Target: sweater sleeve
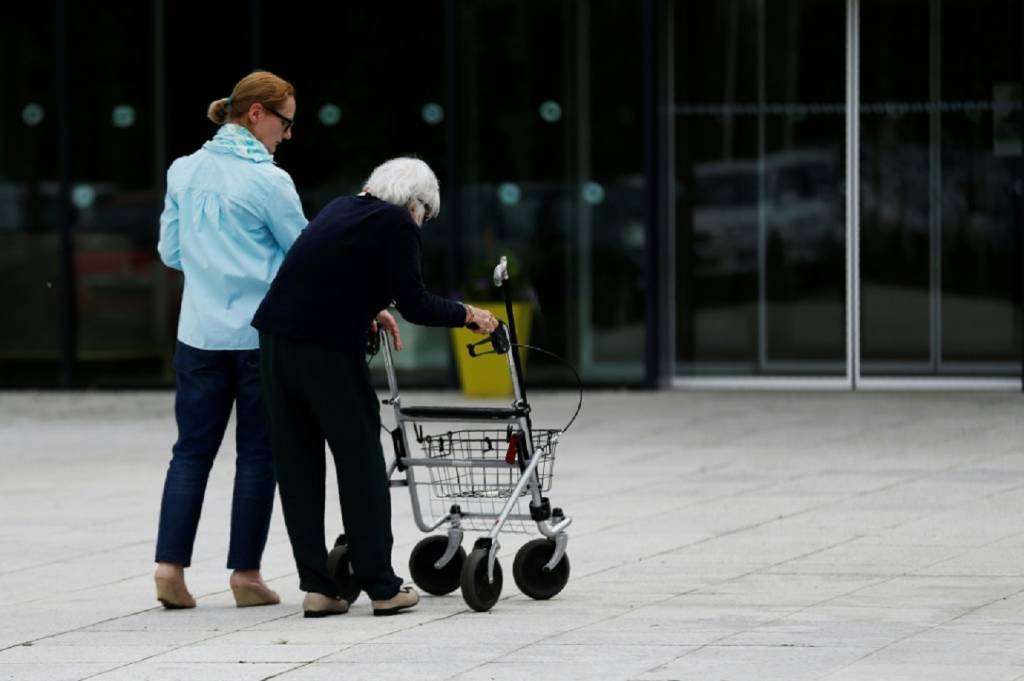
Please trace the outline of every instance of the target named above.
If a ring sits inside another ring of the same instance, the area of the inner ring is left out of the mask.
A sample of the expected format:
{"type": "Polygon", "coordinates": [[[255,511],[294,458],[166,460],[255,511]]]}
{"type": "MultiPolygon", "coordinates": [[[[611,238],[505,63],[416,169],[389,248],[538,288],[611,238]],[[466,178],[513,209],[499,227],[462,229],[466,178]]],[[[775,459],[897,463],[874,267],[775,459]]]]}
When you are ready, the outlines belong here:
{"type": "Polygon", "coordinates": [[[458,327],[463,325],[466,315],[464,306],[456,301],[437,296],[427,290],[422,278],[421,267],[421,241],[418,227],[410,221],[399,225],[392,244],[389,262],[390,287],[397,307],[403,318],[412,323],[427,326],[458,327]]]}

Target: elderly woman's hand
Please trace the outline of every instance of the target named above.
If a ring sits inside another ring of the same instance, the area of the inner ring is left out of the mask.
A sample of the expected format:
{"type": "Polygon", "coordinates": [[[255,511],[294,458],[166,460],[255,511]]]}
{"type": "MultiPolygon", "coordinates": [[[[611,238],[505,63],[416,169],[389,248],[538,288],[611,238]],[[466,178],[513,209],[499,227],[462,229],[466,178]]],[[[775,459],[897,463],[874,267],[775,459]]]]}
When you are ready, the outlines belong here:
{"type": "Polygon", "coordinates": [[[498,320],[490,311],[477,308],[464,303],[466,310],[466,317],[465,326],[471,330],[481,335],[488,335],[494,332],[498,324],[498,320]]]}
{"type": "Polygon", "coordinates": [[[393,316],[386,310],[382,310],[376,317],[373,323],[373,331],[376,332],[380,324],[392,337],[394,347],[396,351],[401,351],[403,347],[397,322],[393,316]]]}

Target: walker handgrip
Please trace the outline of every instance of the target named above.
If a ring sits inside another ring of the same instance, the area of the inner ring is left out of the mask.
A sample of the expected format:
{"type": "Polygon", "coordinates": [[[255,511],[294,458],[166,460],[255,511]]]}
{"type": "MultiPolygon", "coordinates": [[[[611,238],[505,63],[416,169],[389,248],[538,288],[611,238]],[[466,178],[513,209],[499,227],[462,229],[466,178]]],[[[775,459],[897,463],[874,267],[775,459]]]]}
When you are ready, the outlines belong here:
{"type": "Polygon", "coordinates": [[[501,354],[505,354],[510,350],[511,345],[505,323],[498,319],[498,324],[494,331],[490,335],[490,339],[496,353],[501,354]]]}
{"type": "MultiPolygon", "coordinates": [[[[470,357],[477,357],[486,354],[506,354],[510,349],[511,345],[503,322],[498,319],[498,325],[495,330],[486,338],[466,346],[470,357]],[[477,347],[486,343],[491,344],[491,349],[483,352],[478,352],[477,347]]],[[[469,323],[466,328],[471,328],[477,324],[469,323]]]]}

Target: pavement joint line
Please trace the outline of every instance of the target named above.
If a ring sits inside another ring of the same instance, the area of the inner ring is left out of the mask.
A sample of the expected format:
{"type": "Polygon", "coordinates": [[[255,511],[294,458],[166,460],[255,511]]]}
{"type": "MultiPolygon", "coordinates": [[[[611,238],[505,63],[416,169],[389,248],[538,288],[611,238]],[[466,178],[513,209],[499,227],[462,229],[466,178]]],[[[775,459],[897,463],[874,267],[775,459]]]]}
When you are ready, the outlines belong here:
{"type": "Polygon", "coordinates": [[[1024,587],[1015,592],[1006,596],[1001,596],[990,601],[971,608],[945,621],[928,626],[926,626],[919,630],[908,634],[889,642],[853,661],[841,667],[830,672],[823,678],[839,672],[873,656],[882,651],[892,647],[912,638],[949,624],[967,615],[982,609],[1007,598],[1011,598],[1024,593],[1024,587]]]}
{"type": "MultiPolygon", "coordinates": [[[[908,518],[885,527],[885,529],[890,530],[898,528],[926,518],[939,515],[943,513],[947,513],[961,506],[1024,490],[1024,484],[1014,486],[956,502],[940,510],[908,518]]],[[[1010,537],[1024,535],[1024,533],[1014,533],[995,540],[989,544],[983,544],[972,548],[982,548],[991,544],[1003,541],[1010,537]]]]}
{"type": "Polygon", "coordinates": [[[746,489],[706,498],[693,498],[686,502],[643,515],[632,516],[628,519],[610,523],[587,531],[573,532],[571,536],[588,536],[614,528],[634,524],[638,521],[649,519],[696,506],[701,506],[711,502],[724,501],[731,498],[767,489],[778,483],[773,482],[754,486],[746,489]]]}
{"type": "MultiPolygon", "coordinates": [[[[267,623],[298,616],[298,612],[289,613],[228,631],[220,632],[210,636],[171,647],[167,650],[114,667],[79,679],[83,681],[135,664],[168,654],[184,648],[190,647],[233,634],[243,632],[258,626],[263,626],[267,623]]],[[[264,678],[262,681],[293,671],[356,646],[403,631],[409,630],[438,621],[455,617],[467,611],[459,610],[424,622],[418,622],[408,627],[382,633],[360,641],[356,643],[343,644],[342,647],[312,660],[301,663],[296,666],[264,678]]],[[[157,607],[133,613],[132,616],[161,608],[157,607]]],[[[86,626],[92,626],[121,618],[120,616],[86,626]]],[[[81,627],[62,633],[70,633],[87,627],[81,627]]],[[[42,640],[62,634],[55,634],[36,640],[42,640]]]]}
{"type": "MultiPolygon", "coordinates": [[[[136,616],[148,612],[163,610],[162,604],[140,610],[119,615],[86,624],[59,632],[55,632],[41,637],[13,644],[4,648],[0,648],[0,652],[22,646],[31,646],[41,641],[88,629],[100,625],[136,616]]],[[[231,589],[226,589],[204,594],[197,596],[197,600],[225,593],[231,589]]],[[[76,593],[100,586],[106,586],[126,580],[118,580],[108,583],[74,590],[68,593],[76,593]]],[[[256,626],[287,617],[288,616],[275,617],[249,626],[256,626]]],[[[284,575],[273,577],[266,581],[270,582],[295,575],[290,573],[284,575]]],[[[33,601],[24,601],[7,605],[17,605],[45,599],[33,599],[33,601]]],[[[139,576],[134,576],[126,579],[134,579],[139,576]]],[[[141,573],[143,577],[149,573],[141,573]]],[[[203,641],[208,639],[199,639],[203,641]]]]}
{"type": "MultiPolygon", "coordinates": [[[[817,602],[802,606],[775,618],[761,622],[754,626],[725,635],[706,644],[701,645],[687,651],[673,659],[646,670],[644,674],[652,673],[686,656],[705,648],[720,644],[735,636],[752,632],[756,629],[766,625],[779,622],[794,615],[856,593],[863,590],[871,588],[908,576],[909,575],[888,575],[840,594],[835,595],[817,602]]],[[[849,666],[897,643],[930,630],[945,623],[940,623],[932,626],[925,626],[895,641],[890,642],[851,662],[849,666]]],[[[789,562],[794,559],[786,559],[775,564],[724,580],[717,584],[722,584],[758,573],[789,562]]],[[[995,599],[983,605],[961,613],[948,621],[952,621],[969,613],[1008,597],[1012,597],[1024,592],[1024,587],[1015,593],[995,599]]],[[[936,565],[947,560],[943,559],[921,569],[936,565]]],[[[857,538],[852,538],[846,542],[840,542],[837,546],[852,541],[857,538]]],[[[827,674],[831,674],[847,667],[842,667],[827,674]]],[[[816,551],[807,555],[813,555],[816,551]]]]}
{"type": "Polygon", "coordinates": [[[91,627],[144,613],[154,609],[155,608],[148,608],[127,614],[119,615],[83,625],[66,630],[49,634],[33,639],[12,644],[0,649],[0,653],[15,648],[23,646],[32,646],[39,642],[67,634],[83,630],[91,627]]]}
{"type": "MultiPolygon", "coordinates": [[[[152,573],[147,572],[138,573],[110,581],[94,584],[73,589],[62,593],[73,594],[85,592],[92,589],[104,587],[146,577],[152,573]]],[[[43,596],[22,601],[15,601],[4,604],[6,606],[23,605],[45,600],[49,597],[43,596]]],[[[227,593],[231,588],[209,592],[196,596],[197,600],[206,597],[227,593]]],[[[264,579],[268,583],[277,580],[296,576],[297,572],[291,572],[286,574],[264,579]]],[[[152,542],[144,542],[148,544],[152,542]]]]}
{"type": "Polygon", "coordinates": [[[366,639],[361,640],[357,643],[347,644],[342,648],[331,652],[311,660],[306,661],[292,668],[275,673],[260,680],[261,681],[267,681],[316,663],[326,658],[362,644],[369,643],[381,638],[388,637],[400,632],[410,631],[416,628],[455,617],[466,612],[465,610],[458,610],[458,611],[434,618],[424,622],[417,622],[411,626],[381,633],[366,639]]]}
{"type": "MultiPolygon", "coordinates": [[[[186,643],[175,646],[170,646],[170,650],[166,650],[118,665],[109,669],[79,678],[78,681],[85,681],[126,667],[153,659],[176,651],[191,646],[226,636],[231,634],[240,632],[249,627],[245,627],[238,629],[234,629],[230,631],[218,632],[214,635],[210,636],[186,643]]],[[[294,616],[298,613],[290,612],[288,614],[268,619],[258,623],[260,625],[294,616]]],[[[143,612],[160,609],[158,608],[151,608],[143,612]]],[[[258,624],[249,625],[250,627],[258,624]]]]}
{"type": "MultiPolygon", "coordinates": [[[[786,514],[760,522],[731,530],[709,537],[691,542],[678,547],[645,556],[641,556],[633,561],[626,561],[579,577],[582,579],[626,566],[633,562],[641,562],[714,540],[746,531],[780,520],[787,519],[817,510],[852,498],[856,498],[892,489],[902,484],[923,480],[965,466],[1002,457],[1007,454],[1002,454],[997,456],[981,457],[974,459],[969,462],[962,462],[958,464],[953,464],[928,475],[907,478],[890,483],[881,487],[854,493],[850,495],[799,511],[790,514],[786,514]]],[[[28,644],[33,644],[39,641],[80,630],[119,619],[130,617],[157,608],[151,608],[144,610],[110,618],[65,631],[52,634],[29,641],[19,643],[0,649],[0,652],[12,648],[28,644]]],[[[814,477],[815,473],[812,473],[781,481],[773,481],[760,485],[756,485],[748,490],[733,492],[710,500],[720,500],[767,488],[808,477],[814,477]]],[[[973,502],[978,500],[1009,493],[1018,489],[1024,488],[1024,484],[1014,487],[962,501],[940,512],[947,512],[957,506],[973,502]]],[[[723,583],[782,565],[794,559],[790,558],[785,561],[748,572],[718,583],[723,583]]],[[[708,503],[708,499],[692,501],[672,509],[651,514],[644,517],[654,517],[671,511],[689,507],[699,503],[708,503]]],[[[936,513],[931,513],[920,516],[916,516],[897,523],[886,529],[893,529],[936,513]]],[[[607,526],[605,529],[635,522],[636,518],[632,518],[628,521],[607,526]]],[[[946,558],[926,566],[920,569],[926,569],[947,561],[954,558],[946,558]]],[[[796,558],[805,557],[821,551],[829,550],[829,547],[825,547],[796,558]]],[[[208,594],[203,594],[200,598],[224,593],[228,590],[221,590],[208,594]]],[[[513,593],[499,599],[506,600],[517,595],[513,593]]],[[[290,573],[271,579],[279,579],[289,576],[294,573],[290,573]]],[[[126,546],[133,546],[143,542],[134,542],[126,546]]],[[[995,541],[1003,541],[1004,537],[995,541]]],[[[837,546],[848,542],[840,542],[837,546]]],[[[82,589],[94,588],[99,585],[82,589]]],[[[103,553],[101,550],[94,553],[103,553]]]]}
{"type": "MultiPolygon", "coordinates": [[[[599,493],[577,497],[570,499],[570,503],[584,503],[596,500],[605,499],[608,495],[607,491],[599,493]]],[[[733,464],[724,463],[713,466],[699,466],[693,473],[700,474],[706,472],[717,472],[727,469],[733,464]]],[[[629,487],[615,487],[615,493],[620,494],[649,489],[650,484],[646,482],[629,487]]],[[[686,476],[684,472],[681,476],[686,476]]]]}
{"type": "MultiPolygon", "coordinates": [[[[691,595],[702,592],[701,590],[733,581],[754,574],[765,568],[758,568],[742,575],[737,576],[724,579],[709,585],[695,587],[667,597],[633,606],[624,611],[612,614],[606,617],[591,621],[568,630],[559,633],[555,638],[561,637],[568,633],[603,622],[614,620],[642,608],[648,607],[673,600],[682,596],[691,595]]],[[[458,676],[472,671],[492,662],[499,660],[545,640],[546,639],[542,638],[526,644],[512,651],[509,651],[497,658],[481,663],[474,667],[464,670],[453,676],[446,677],[446,681],[457,678],[458,676]]],[[[700,648],[707,647],[705,645],[695,647],[691,650],[667,662],[663,663],[644,671],[644,674],[652,672],[700,648]]],[[[807,608],[812,607],[811,605],[798,608],[776,619],[781,619],[807,608]]],[[[731,634],[715,640],[722,641],[726,640],[734,634],[731,634]]],[[[783,564],[788,561],[782,561],[776,565],[783,564]]],[[[607,570],[601,570],[594,574],[598,574],[607,570]]],[[[748,629],[744,631],[735,633],[747,633],[748,629]]],[[[642,562],[642,558],[635,562],[642,562]]],[[[681,647],[684,643],[679,646],[670,646],[673,647],[681,647]]],[[[851,593],[857,591],[852,589],[851,593]]],[[[835,544],[840,545],[845,542],[835,544]]],[[[629,564],[624,563],[619,566],[629,564]]]]}
{"type": "MultiPolygon", "coordinates": [[[[678,547],[682,549],[723,536],[755,528],[767,522],[792,518],[850,500],[891,490],[902,485],[917,482],[952,471],[957,468],[1005,457],[1004,453],[989,457],[979,457],[966,462],[955,463],[931,473],[903,478],[869,490],[863,490],[788,514],[781,515],[774,519],[721,534],[678,547]]],[[[642,516],[635,517],[596,528],[592,532],[574,533],[574,536],[587,536],[596,532],[635,523],[638,520],[655,517],[694,506],[736,497],[805,479],[819,476],[824,471],[817,471],[789,478],[771,481],[745,489],[705,499],[695,499],[681,505],[642,516]]],[[[927,517],[927,514],[900,521],[886,529],[891,529],[927,517]]],[[[991,494],[997,494],[1018,489],[1014,487],[991,494]]],[[[941,511],[942,512],[955,508],[956,504],[941,511]]],[[[987,497],[981,496],[968,501],[987,497]]],[[[663,552],[651,556],[664,555],[663,552]]]]}
{"type": "Polygon", "coordinates": [[[16,568],[9,570],[0,572],[0,577],[59,564],[72,560],[79,560],[85,558],[106,554],[112,551],[116,551],[137,546],[151,542],[142,540],[82,553],[72,556],[65,556],[59,559],[16,568]]]}
{"type": "MultiPolygon", "coordinates": [[[[629,426],[644,435],[652,422],[660,434],[632,448],[613,421],[564,445],[595,443],[609,471],[582,469],[574,484],[559,488],[561,505],[587,503],[578,519],[594,523],[571,531],[584,550],[572,600],[531,610],[528,599],[512,589],[492,617],[482,620],[453,600],[427,612],[415,633],[455,628],[494,629],[497,640],[508,624],[541,641],[557,663],[543,667],[556,678],[581,668],[572,660],[586,660],[600,670],[603,646],[657,639],[666,647],[623,649],[621,678],[681,678],[705,668],[709,657],[755,675],[767,656],[791,672],[833,678],[906,661],[894,669],[927,670],[946,664],[954,675],[962,659],[934,659],[932,649],[947,641],[998,647],[1011,636],[1024,584],[1024,575],[1007,574],[1021,551],[1020,484],[1024,479],[1024,452],[1010,444],[1024,435],[1018,400],[978,397],[953,400],[939,395],[907,398],[873,394],[837,400],[847,418],[814,396],[799,395],[781,403],[738,396],[739,410],[710,394],[707,409],[660,408],[629,426]],[[602,489],[628,482],[631,507],[644,518],[624,517],[602,489]],[[586,598],[623,579],[635,593],[593,608],[586,598]],[[690,655],[653,677],[639,671],[668,657],[681,658],[685,647],[690,655]],[[621,628],[631,622],[663,625],[648,636],[621,628]],[[903,643],[871,658],[881,645],[900,636],[903,643]],[[703,427],[679,442],[674,432],[703,427]],[[629,537],[626,552],[608,537],[629,537]],[[843,434],[851,443],[821,444],[843,434]],[[808,655],[823,664],[806,669],[808,655]],[[441,615],[453,624],[429,624],[441,615]],[[589,629],[586,621],[612,619],[589,629]],[[688,651],[702,642],[708,653],[688,651]],[[660,594],[643,585],[662,583],[660,594]]],[[[132,560],[96,575],[108,586],[71,583],[70,620],[42,616],[3,628],[4,641],[36,634],[42,647],[3,656],[47,669],[53,645],[111,646],[111,652],[67,652],[69,675],[137,677],[183,658],[182,674],[203,674],[203,663],[267,660],[283,663],[265,667],[248,665],[244,675],[290,678],[319,672],[331,675],[334,663],[356,658],[372,671],[390,668],[389,645],[422,639],[406,630],[418,617],[379,627],[343,627],[338,636],[287,616],[276,622],[232,615],[223,608],[230,599],[217,590],[199,618],[123,615],[117,608],[118,595],[132,592],[124,610],[148,604],[132,576],[112,582],[122,568],[133,573],[142,561],[132,560]],[[70,627],[78,621],[104,617],[93,605],[114,598],[113,623],[70,627]],[[155,660],[99,673],[128,657],[150,653],[159,645],[155,660]],[[327,643],[289,652],[262,645],[290,638],[296,643],[327,643]],[[86,632],[55,640],[44,636],[50,627],[86,632]],[[328,659],[320,654],[336,647],[341,652],[328,659]]],[[[125,540],[149,534],[143,519],[88,533],[70,530],[73,510],[54,507],[49,525],[25,524],[13,546],[24,540],[26,562],[41,562],[63,549],[44,534],[58,530],[87,552],[96,535],[125,540]]],[[[485,656],[501,662],[457,678],[484,677],[491,670],[523,679],[534,668],[528,653],[501,657],[506,647],[526,645],[515,635],[497,650],[483,639],[477,649],[451,652],[454,665],[438,665],[438,675],[479,667],[485,656]]],[[[19,516],[21,500],[45,493],[41,464],[30,468],[32,489],[12,494],[7,505],[19,516]]],[[[213,561],[202,561],[205,586],[220,587],[213,561]]],[[[31,596],[21,567],[22,574],[9,579],[9,592],[31,596]]],[[[399,552],[414,544],[416,531],[406,526],[399,552]]],[[[1024,665],[1003,669],[1024,681],[1024,665]]],[[[99,420],[118,400],[92,410],[99,420]]],[[[41,608],[35,603],[10,609],[15,614],[41,608]]],[[[604,401],[610,413],[619,408],[614,394],[604,401]]],[[[34,668],[11,663],[6,675],[34,668]]],[[[122,508],[93,514],[99,522],[122,508]]],[[[47,422],[47,409],[27,424],[47,422]]],[[[637,397],[637,411],[652,402],[637,397]]],[[[417,669],[397,659],[404,673],[417,669]]],[[[678,399],[683,407],[695,401],[684,395],[678,399]]],[[[397,521],[411,526],[408,511],[397,521]]],[[[432,660],[428,644],[422,659],[432,660]]]]}
{"type": "Polygon", "coordinates": [[[495,658],[480,663],[472,667],[462,670],[451,676],[445,677],[443,681],[450,681],[460,676],[507,657],[549,639],[553,640],[581,629],[616,619],[641,608],[657,605],[695,591],[691,589],[683,592],[635,606],[629,606],[627,610],[596,619],[560,632],[553,638],[549,636],[542,637],[524,644],[495,658]]]}
{"type": "MultiPolygon", "coordinates": [[[[847,596],[863,589],[873,587],[891,580],[893,577],[883,577],[875,580],[869,584],[863,585],[817,602],[798,607],[777,617],[761,622],[754,626],[724,635],[710,642],[696,646],[673,659],[660,664],[645,671],[644,674],[652,673],[690,654],[706,648],[727,645],[725,642],[734,636],[749,633],[760,627],[781,621],[799,613],[824,604],[841,597],[847,596]]],[[[716,584],[723,584],[760,573],[764,570],[784,564],[793,559],[787,559],[770,566],[756,569],[740,575],[723,580],[716,584]]],[[[836,544],[837,546],[854,541],[858,537],[854,537],[850,539],[836,544]]],[[[813,551],[806,555],[812,555],[818,551],[813,551]]]]}

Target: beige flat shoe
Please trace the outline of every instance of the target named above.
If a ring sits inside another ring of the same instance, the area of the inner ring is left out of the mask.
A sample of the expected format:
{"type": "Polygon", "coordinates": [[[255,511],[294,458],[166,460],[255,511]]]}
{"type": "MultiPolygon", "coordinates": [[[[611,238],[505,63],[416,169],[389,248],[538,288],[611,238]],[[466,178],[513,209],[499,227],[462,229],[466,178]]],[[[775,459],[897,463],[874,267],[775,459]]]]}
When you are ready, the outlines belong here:
{"type": "Polygon", "coordinates": [[[232,586],[231,588],[237,607],[249,607],[256,606],[275,605],[280,603],[280,599],[279,595],[264,584],[253,584],[242,586],[232,586]]]}
{"type": "Polygon", "coordinates": [[[176,579],[165,577],[154,577],[157,595],[157,599],[166,609],[188,609],[196,607],[196,602],[194,598],[188,591],[183,581],[176,579]]]}
{"type": "Polygon", "coordinates": [[[410,587],[403,587],[396,595],[389,599],[383,600],[372,600],[373,612],[374,616],[383,616],[394,615],[404,610],[414,607],[419,601],[419,596],[417,592],[410,587]]]}
{"type": "Polygon", "coordinates": [[[349,609],[349,603],[344,599],[327,596],[316,592],[308,592],[303,601],[304,618],[317,618],[342,614],[346,613],[349,609]]]}

